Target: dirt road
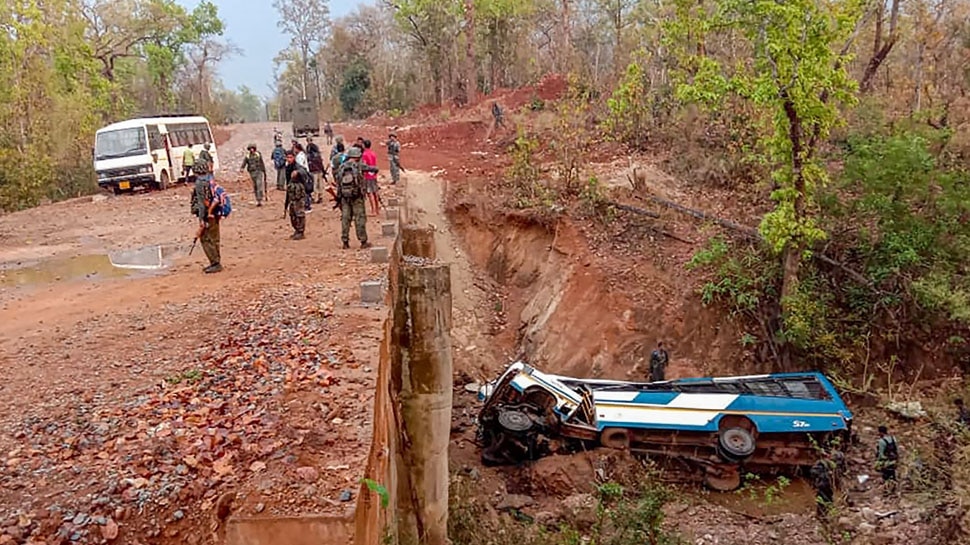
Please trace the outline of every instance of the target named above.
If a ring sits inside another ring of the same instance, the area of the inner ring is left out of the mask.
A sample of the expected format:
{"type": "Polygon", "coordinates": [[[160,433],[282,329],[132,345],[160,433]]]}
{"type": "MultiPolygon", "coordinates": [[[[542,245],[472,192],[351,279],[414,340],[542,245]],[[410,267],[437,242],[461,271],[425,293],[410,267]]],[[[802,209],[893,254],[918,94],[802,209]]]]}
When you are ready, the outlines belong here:
{"type": "MultiPolygon", "coordinates": [[[[22,537],[64,535],[81,543],[98,541],[118,523],[123,544],[145,535],[184,544],[186,536],[218,532],[221,510],[254,514],[341,513],[350,508],[369,441],[374,374],[383,309],[359,304],[359,281],[383,279],[384,266],[371,264],[368,251],[340,249],[339,213],[322,203],[308,216],[307,239],[293,242],[280,191],[269,189],[270,203],[257,209],[249,182],[236,172],[246,143],[254,140],[269,157],[273,124],[230,126],[231,139],[219,148],[224,170],[216,175],[234,199],[234,213],[222,226],[223,273],[202,275],[205,258],[201,248],[186,256],[195,225],[189,211],[189,189],[180,185],[161,192],[73,200],[0,217],[0,476],[0,487],[11,492],[0,496],[0,536],[6,528],[22,537]],[[158,272],[114,268],[105,254],[122,250],[157,251],[171,264],[158,272]],[[231,490],[236,501],[221,496],[231,490]]],[[[379,221],[368,225],[373,243],[381,243],[379,221]]]]}

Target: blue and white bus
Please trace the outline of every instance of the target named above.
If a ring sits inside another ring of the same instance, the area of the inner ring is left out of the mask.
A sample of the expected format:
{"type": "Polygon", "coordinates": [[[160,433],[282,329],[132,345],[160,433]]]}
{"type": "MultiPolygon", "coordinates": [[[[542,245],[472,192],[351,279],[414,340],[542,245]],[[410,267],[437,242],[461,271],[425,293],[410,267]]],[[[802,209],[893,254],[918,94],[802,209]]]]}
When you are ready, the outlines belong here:
{"type": "Polygon", "coordinates": [[[710,378],[695,378],[646,383],[571,378],[543,373],[521,361],[511,365],[498,379],[482,387],[478,397],[485,402],[478,419],[483,462],[494,464],[513,463],[545,455],[559,442],[624,449],[641,454],[686,460],[703,470],[705,483],[716,489],[734,489],[740,484],[740,467],[779,470],[788,467],[812,466],[819,457],[819,449],[839,438],[842,445],[847,445],[853,416],[830,381],[819,372],[807,372],[710,378]]]}

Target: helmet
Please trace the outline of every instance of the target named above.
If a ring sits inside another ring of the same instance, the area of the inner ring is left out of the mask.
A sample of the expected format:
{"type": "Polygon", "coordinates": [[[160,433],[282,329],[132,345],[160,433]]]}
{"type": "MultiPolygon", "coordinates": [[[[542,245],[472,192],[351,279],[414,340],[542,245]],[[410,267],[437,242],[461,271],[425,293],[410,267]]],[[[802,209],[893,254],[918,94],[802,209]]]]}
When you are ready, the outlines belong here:
{"type": "Polygon", "coordinates": [[[348,158],[361,158],[362,154],[360,148],[356,147],[350,147],[347,151],[346,153],[348,158]]]}
{"type": "Polygon", "coordinates": [[[344,142],[344,139],[342,135],[338,135],[334,138],[337,143],[341,143],[344,142]]]}
{"type": "Polygon", "coordinates": [[[203,148],[207,150],[211,148],[211,143],[205,143],[203,148]]]}
{"type": "Polygon", "coordinates": [[[247,147],[247,149],[256,149],[257,147],[255,143],[250,143],[247,147]]]}

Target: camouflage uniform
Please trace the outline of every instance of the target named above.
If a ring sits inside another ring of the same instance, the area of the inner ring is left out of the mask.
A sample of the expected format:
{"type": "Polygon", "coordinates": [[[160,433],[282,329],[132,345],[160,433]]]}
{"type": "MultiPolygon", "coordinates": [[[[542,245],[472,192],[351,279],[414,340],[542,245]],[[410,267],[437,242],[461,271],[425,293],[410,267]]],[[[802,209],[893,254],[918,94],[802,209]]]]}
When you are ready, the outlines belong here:
{"type": "Polygon", "coordinates": [[[241,168],[247,170],[253,182],[255,196],[257,201],[257,205],[261,207],[265,192],[265,178],[266,170],[265,163],[260,153],[256,149],[255,144],[250,144],[249,149],[249,153],[244,159],[241,168]]]}
{"type": "Polygon", "coordinates": [[[290,221],[294,229],[294,233],[291,238],[297,240],[304,238],[304,234],[306,221],[306,186],[308,174],[303,168],[297,167],[293,170],[287,186],[286,205],[289,212],[290,221]]]}
{"type": "Polygon", "coordinates": [[[392,179],[392,184],[396,184],[400,178],[400,157],[399,157],[401,149],[400,143],[395,139],[390,139],[387,144],[390,167],[390,171],[392,179]]]}
{"type": "Polygon", "coordinates": [[[214,217],[209,218],[206,203],[211,203],[211,200],[217,197],[213,192],[209,181],[198,177],[195,182],[193,202],[193,212],[200,221],[206,224],[199,241],[210,263],[204,272],[218,272],[221,268],[220,235],[219,223],[220,217],[217,204],[214,211],[214,217]]]}
{"type": "Polygon", "coordinates": [[[366,230],[366,206],[364,190],[363,166],[360,162],[361,152],[359,148],[353,147],[347,151],[348,160],[340,167],[335,179],[341,214],[341,238],[344,248],[349,248],[349,233],[351,221],[355,224],[356,235],[361,244],[362,248],[370,247],[366,230]],[[355,184],[357,189],[351,193],[350,188],[355,184]]]}

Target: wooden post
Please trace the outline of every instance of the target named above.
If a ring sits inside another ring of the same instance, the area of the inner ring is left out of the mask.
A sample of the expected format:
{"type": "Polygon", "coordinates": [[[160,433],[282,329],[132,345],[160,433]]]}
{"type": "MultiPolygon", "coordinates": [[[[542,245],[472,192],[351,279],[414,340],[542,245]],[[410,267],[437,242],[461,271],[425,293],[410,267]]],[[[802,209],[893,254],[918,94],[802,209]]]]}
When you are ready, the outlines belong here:
{"type": "Polygon", "coordinates": [[[402,229],[402,247],[403,255],[408,256],[414,256],[434,260],[436,257],[436,252],[433,228],[427,227],[420,227],[412,225],[405,225],[402,229]]]}

